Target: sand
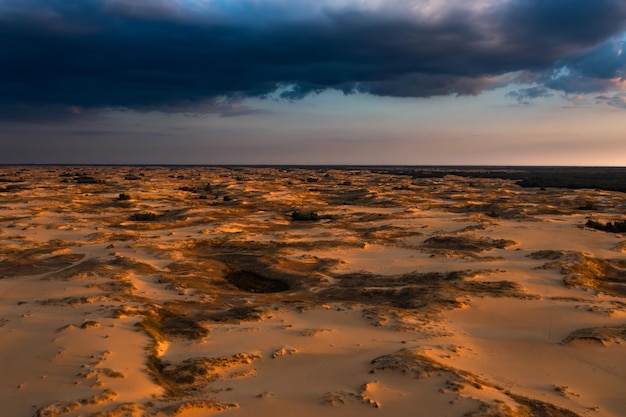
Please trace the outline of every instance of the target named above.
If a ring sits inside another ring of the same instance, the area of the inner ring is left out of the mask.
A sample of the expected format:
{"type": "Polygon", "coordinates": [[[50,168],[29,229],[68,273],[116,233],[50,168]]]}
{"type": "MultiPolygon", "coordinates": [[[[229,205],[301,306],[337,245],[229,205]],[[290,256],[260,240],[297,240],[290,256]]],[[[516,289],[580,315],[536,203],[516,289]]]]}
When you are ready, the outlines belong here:
{"type": "Polygon", "coordinates": [[[622,221],[626,206],[625,194],[610,191],[521,188],[508,180],[457,177],[415,178],[361,169],[309,169],[177,167],[1,167],[0,176],[0,250],[0,400],[3,415],[16,417],[215,416],[334,415],[338,416],[391,415],[480,417],[497,416],[624,416],[626,408],[626,236],[585,227],[587,220],[622,221]]]}

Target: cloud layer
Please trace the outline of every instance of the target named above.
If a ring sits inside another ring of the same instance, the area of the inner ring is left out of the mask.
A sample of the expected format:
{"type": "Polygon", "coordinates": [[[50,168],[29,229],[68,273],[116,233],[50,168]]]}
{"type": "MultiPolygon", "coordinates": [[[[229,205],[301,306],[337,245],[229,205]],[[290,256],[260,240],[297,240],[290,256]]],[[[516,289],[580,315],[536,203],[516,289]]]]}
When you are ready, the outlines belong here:
{"type": "Polygon", "coordinates": [[[469,2],[462,0],[357,1],[251,0],[0,0],[0,119],[23,120],[43,110],[58,117],[76,117],[101,108],[125,108],[141,111],[159,110],[187,112],[201,103],[200,111],[223,113],[233,101],[243,97],[280,96],[293,99],[328,89],[403,97],[424,97],[453,94],[477,94],[484,90],[514,83],[529,84],[513,95],[520,102],[551,94],[549,89],[571,94],[597,94],[598,102],[623,107],[623,93],[626,89],[626,2],[619,0],[488,0],[469,2]]]}

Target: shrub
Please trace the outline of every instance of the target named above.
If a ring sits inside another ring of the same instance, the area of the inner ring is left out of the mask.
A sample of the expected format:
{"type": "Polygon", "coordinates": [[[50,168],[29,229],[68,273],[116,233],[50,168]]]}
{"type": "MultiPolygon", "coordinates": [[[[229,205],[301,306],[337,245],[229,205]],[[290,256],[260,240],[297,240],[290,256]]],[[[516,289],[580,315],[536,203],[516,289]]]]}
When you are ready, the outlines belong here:
{"type": "Polygon", "coordinates": [[[121,201],[127,201],[132,199],[131,195],[129,194],[124,193],[120,193],[118,197],[118,200],[121,201]]]}
{"type": "Polygon", "coordinates": [[[615,233],[626,233],[626,221],[618,222],[620,221],[615,221],[614,223],[610,222],[603,224],[597,221],[593,220],[588,220],[585,226],[591,228],[598,230],[615,233]]]}
{"type": "Polygon", "coordinates": [[[293,221],[312,221],[319,220],[319,216],[317,212],[313,211],[307,211],[303,212],[299,211],[294,211],[291,215],[293,221]]]}
{"type": "Polygon", "coordinates": [[[598,210],[598,208],[594,203],[590,202],[589,202],[584,205],[578,207],[578,210],[598,210]]]}
{"type": "Polygon", "coordinates": [[[156,214],[152,212],[147,212],[145,213],[136,213],[131,216],[131,219],[135,221],[153,221],[157,219],[158,218],[157,214],[156,214]]]}

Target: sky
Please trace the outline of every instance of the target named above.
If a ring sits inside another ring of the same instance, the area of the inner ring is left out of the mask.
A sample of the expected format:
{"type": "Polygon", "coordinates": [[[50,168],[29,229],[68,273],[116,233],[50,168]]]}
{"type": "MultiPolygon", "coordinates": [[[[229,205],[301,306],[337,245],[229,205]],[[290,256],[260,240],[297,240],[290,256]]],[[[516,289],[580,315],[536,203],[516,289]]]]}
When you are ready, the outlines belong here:
{"type": "Polygon", "coordinates": [[[626,0],[75,0],[0,0],[0,164],[288,164],[391,165],[565,165],[626,166],[626,0]]]}

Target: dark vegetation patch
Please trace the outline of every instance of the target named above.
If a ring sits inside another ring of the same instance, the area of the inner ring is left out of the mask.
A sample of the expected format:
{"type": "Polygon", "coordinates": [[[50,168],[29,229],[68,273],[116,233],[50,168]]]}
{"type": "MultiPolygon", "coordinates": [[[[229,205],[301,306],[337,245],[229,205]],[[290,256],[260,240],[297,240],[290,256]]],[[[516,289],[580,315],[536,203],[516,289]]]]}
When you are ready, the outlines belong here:
{"type": "Polygon", "coordinates": [[[56,298],[52,298],[40,300],[36,301],[41,305],[50,306],[72,306],[79,305],[92,304],[96,302],[100,302],[103,303],[111,300],[106,296],[69,296],[71,297],[56,298]]]}
{"type": "Polygon", "coordinates": [[[74,177],[74,182],[78,184],[106,184],[106,181],[98,179],[92,176],[86,175],[80,175],[74,177]]]}
{"type": "Polygon", "coordinates": [[[586,328],[577,330],[571,333],[565,338],[563,339],[562,343],[566,344],[576,340],[592,340],[606,346],[615,343],[620,343],[626,340],[626,325],[619,325],[617,326],[610,326],[591,328],[586,328]]]}
{"type": "Polygon", "coordinates": [[[225,371],[234,367],[239,367],[249,365],[255,360],[261,358],[257,355],[252,355],[244,353],[215,357],[203,357],[187,359],[176,365],[163,361],[159,364],[159,378],[167,391],[166,395],[174,397],[178,397],[191,394],[203,388],[208,384],[218,380],[223,379],[225,371]]]}
{"type": "Polygon", "coordinates": [[[586,202],[586,203],[578,207],[577,209],[583,211],[596,211],[598,210],[598,206],[595,203],[591,202],[586,202]]]}
{"type": "Polygon", "coordinates": [[[596,258],[581,254],[573,255],[573,262],[565,262],[561,267],[563,273],[567,275],[564,280],[567,286],[590,289],[616,296],[626,297],[626,261],[618,259],[606,259],[596,258]]]}
{"type": "Polygon", "coordinates": [[[7,193],[20,191],[27,188],[25,185],[21,184],[11,184],[4,186],[0,186],[0,193],[7,193]]]}
{"type": "Polygon", "coordinates": [[[89,284],[88,287],[95,287],[101,289],[107,293],[120,295],[121,294],[132,294],[132,291],[136,290],[136,287],[130,281],[123,279],[118,279],[113,281],[101,282],[93,284],[89,284]]]}
{"type": "Polygon", "coordinates": [[[552,404],[518,395],[514,394],[507,394],[519,404],[521,405],[521,410],[518,410],[519,415],[524,416],[523,412],[532,417],[580,417],[579,415],[569,410],[552,404]]]}
{"type": "Polygon", "coordinates": [[[139,241],[140,237],[139,235],[128,233],[117,233],[101,232],[100,232],[89,235],[87,238],[90,243],[101,243],[119,241],[126,242],[131,241],[135,242],[139,241]]]}
{"type": "Polygon", "coordinates": [[[6,175],[0,175],[0,183],[20,183],[25,181],[24,178],[18,177],[13,177],[6,175]]]}
{"type": "Polygon", "coordinates": [[[135,273],[139,275],[151,275],[159,272],[156,268],[149,264],[137,261],[126,257],[118,256],[112,259],[91,258],[77,264],[54,272],[46,276],[45,279],[72,280],[76,280],[83,279],[94,276],[110,279],[123,279],[127,277],[129,273],[135,273]]]}
{"type": "Polygon", "coordinates": [[[419,379],[424,379],[437,375],[447,377],[446,386],[450,391],[457,392],[464,390],[467,385],[478,389],[491,388],[499,391],[513,400],[518,405],[516,411],[498,401],[493,401],[489,403],[483,403],[480,409],[475,412],[467,413],[466,417],[580,417],[579,415],[569,410],[541,401],[529,398],[506,391],[500,386],[484,379],[470,372],[458,369],[441,363],[417,351],[402,349],[402,350],[378,357],[371,361],[371,372],[389,371],[398,372],[419,379]]]}
{"type": "MultiPolygon", "coordinates": [[[[161,408],[157,411],[158,415],[175,416],[182,415],[188,411],[206,410],[206,411],[211,413],[223,411],[239,407],[237,404],[228,404],[213,400],[188,400],[161,408]]],[[[129,415],[136,415],[134,414],[123,414],[124,416],[129,415]]],[[[109,417],[108,415],[104,416],[101,417],[109,417]]],[[[97,417],[101,416],[93,416],[97,417]]]]}
{"type": "Polygon", "coordinates": [[[422,248],[432,250],[446,250],[464,252],[480,252],[495,249],[504,249],[517,243],[511,240],[499,239],[496,240],[485,237],[461,236],[442,236],[434,236],[426,239],[422,245],[422,248]]]}
{"type": "Polygon", "coordinates": [[[226,279],[238,288],[244,291],[256,293],[272,293],[286,291],[290,289],[290,286],[286,283],[280,280],[263,276],[253,271],[241,270],[233,271],[226,274],[226,279]]]}
{"type": "Polygon", "coordinates": [[[156,221],[159,217],[156,213],[152,212],[142,212],[140,213],[135,213],[131,215],[130,219],[134,221],[156,221]]]}
{"type": "MultiPolygon", "coordinates": [[[[171,274],[163,274],[159,279],[159,283],[165,284],[167,288],[177,291],[184,294],[187,290],[193,290],[202,294],[223,294],[227,292],[227,288],[225,288],[224,281],[220,273],[216,273],[216,277],[212,274],[208,276],[205,272],[199,272],[196,268],[192,268],[185,271],[176,270],[171,274]]],[[[171,265],[167,268],[171,270],[171,265]]]]}
{"type": "Polygon", "coordinates": [[[524,218],[527,214],[524,212],[524,208],[518,205],[507,202],[478,203],[463,201],[447,207],[447,210],[456,213],[481,213],[491,218],[514,219],[524,218]]]}
{"type": "Polygon", "coordinates": [[[209,194],[213,192],[213,186],[209,183],[204,184],[206,185],[191,187],[193,186],[180,186],[178,189],[182,191],[199,194],[205,194],[209,193],[209,194]]]}
{"type": "Polygon", "coordinates": [[[157,341],[182,339],[185,340],[199,340],[209,336],[209,331],[200,324],[201,320],[192,314],[180,314],[171,310],[165,306],[160,306],[147,312],[143,321],[137,324],[142,328],[157,341]]]}
{"type": "Polygon", "coordinates": [[[321,193],[318,198],[331,206],[352,205],[360,205],[362,204],[371,207],[376,205],[377,196],[375,193],[371,193],[369,189],[361,187],[355,187],[348,180],[341,189],[333,189],[327,192],[321,193]]]}
{"type": "Polygon", "coordinates": [[[554,250],[541,250],[539,251],[535,251],[527,256],[533,259],[544,260],[557,260],[562,258],[566,253],[566,252],[554,250]]]}
{"type": "Polygon", "coordinates": [[[167,210],[157,213],[150,211],[144,211],[132,213],[127,219],[137,223],[116,224],[116,226],[131,230],[154,230],[171,229],[179,227],[193,225],[194,223],[189,222],[189,208],[183,208],[181,209],[175,209],[167,210]]]}
{"type": "Polygon", "coordinates": [[[388,288],[393,287],[402,287],[410,285],[442,285],[448,282],[453,282],[462,280],[467,276],[474,275],[469,271],[451,271],[453,272],[441,273],[437,272],[421,273],[416,272],[408,274],[389,276],[372,274],[363,272],[361,273],[353,273],[336,276],[339,288],[349,288],[384,287],[388,288]]]}
{"type": "MultiPolygon", "coordinates": [[[[386,244],[384,243],[392,244],[403,245],[402,239],[412,237],[424,235],[423,233],[409,228],[405,228],[389,225],[382,225],[380,226],[357,228],[352,227],[359,235],[364,240],[371,243],[386,244]]],[[[344,227],[351,227],[347,223],[344,227]]]]}
{"type": "Polygon", "coordinates": [[[236,307],[223,310],[212,311],[206,310],[201,314],[202,321],[208,321],[218,323],[231,323],[238,324],[244,322],[254,322],[261,321],[266,314],[267,313],[257,307],[243,306],[245,307],[236,307]]]}
{"type": "Polygon", "coordinates": [[[320,217],[317,212],[313,211],[294,211],[291,215],[293,221],[315,221],[320,220],[320,217]]]}
{"type": "Polygon", "coordinates": [[[457,287],[460,292],[464,292],[467,296],[490,297],[508,297],[522,299],[538,299],[540,296],[525,293],[524,287],[519,283],[512,281],[462,281],[457,287]]]}
{"type": "Polygon", "coordinates": [[[451,370],[452,369],[436,361],[429,357],[418,352],[407,349],[403,349],[392,353],[381,356],[374,359],[370,362],[372,372],[387,370],[398,372],[419,379],[429,378],[439,372],[451,370]]]}
{"type": "Polygon", "coordinates": [[[144,319],[135,326],[145,332],[152,339],[152,343],[148,348],[147,368],[158,384],[165,388],[167,397],[179,397],[191,394],[209,383],[222,378],[222,371],[235,366],[251,364],[258,356],[243,353],[227,356],[195,358],[188,359],[176,365],[163,360],[159,356],[159,346],[162,342],[179,339],[190,340],[197,340],[205,338],[210,332],[198,323],[203,320],[196,313],[200,312],[198,306],[192,306],[191,312],[188,305],[179,305],[175,302],[173,306],[164,306],[152,305],[146,310],[140,312],[144,319]],[[186,310],[186,314],[181,312],[186,310]]]}
{"type": "Polygon", "coordinates": [[[95,328],[100,327],[100,323],[96,321],[92,320],[87,320],[82,323],[81,328],[84,329],[95,328]]]}
{"type": "MultiPolygon", "coordinates": [[[[284,248],[293,248],[289,242],[244,242],[225,239],[214,239],[210,240],[191,240],[181,251],[184,255],[185,262],[177,262],[169,265],[168,269],[177,276],[182,276],[186,287],[201,290],[217,286],[222,291],[227,290],[223,284],[231,284],[236,288],[247,292],[264,293],[272,293],[290,290],[300,290],[319,285],[323,279],[322,274],[337,264],[337,260],[310,257],[301,261],[281,256],[280,250],[284,248]],[[198,265],[204,266],[214,272],[207,276],[198,265]]],[[[301,246],[296,242],[295,248],[314,248],[317,242],[308,242],[301,246]]],[[[330,247],[321,242],[319,248],[330,247]]],[[[172,276],[171,281],[177,279],[172,276]]],[[[169,276],[163,278],[169,280],[169,276]]]]}
{"type": "Polygon", "coordinates": [[[581,288],[587,290],[592,290],[615,296],[626,297],[626,260],[620,259],[609,259],[597,258],[578,252],[572,252],[548,250],[534,252],[528,256],[534,259],[542,259],[550,261],[544,264],[541,268],[548,269],[560,269],[562,274],[565,276],[563,280],[566,285],[573,288],[581,288]]]}
{"type": "Polygon", "coordinates": [[[84,258],[86,254],[70,253],[53,255],[55,249],[47,247],[35,248],[23,250],[10,250],[5,253],[6,258],[0,261],[0,278],[4,278],[31,275],[35,275],[49,272],[69,267],[84,258]]]}
{"type": "Polygon", "coordinates": [[[338,282],[336,286],[321,290],[317,295],[321,300],[335,302],[360,303],[376,306],[387,306],[404,309],[418,310],[425,313],[438,313],[442,311],[461,307],[465,301],[467,297],[508,297],[522,299],[535,299],[537,296],[526,293],[523,287],[517,283],[509,281],[478,281],[471,279],[477,275],[477,271],[454,271],[445,273],[415,273],[391,276],[377,275],[366,273],[357,273],[335,276],[338,282]]]}
{"type": "Polygon", "coordinates": [[[626,220],[622,221],[608,222],[604,224],[600,222],[591,219],[586,222],[585,226],[590,228],[607,232],[618,233],[626,233],[626,220]]]}
{"type": "Polygon", "coordinates": [[[226,237],[220,237],[209,239],[193,239],[189,240],[183,249],[184,253],[189,257],[210,258],[212,257],[218,259],[221,257],[240,258],[253,255],[259,257],[267,257],[267,253],[278,253],[283,250],[296,249],[329,249],[339,247],[364,247],[363,242],[345,242],[344,240],[278,241],[239,241],[230,239],[226,237]]]}

